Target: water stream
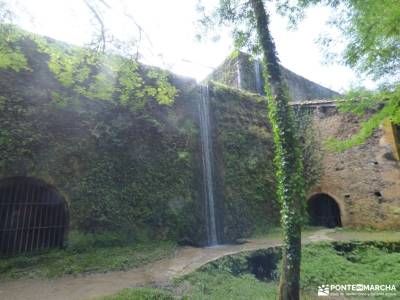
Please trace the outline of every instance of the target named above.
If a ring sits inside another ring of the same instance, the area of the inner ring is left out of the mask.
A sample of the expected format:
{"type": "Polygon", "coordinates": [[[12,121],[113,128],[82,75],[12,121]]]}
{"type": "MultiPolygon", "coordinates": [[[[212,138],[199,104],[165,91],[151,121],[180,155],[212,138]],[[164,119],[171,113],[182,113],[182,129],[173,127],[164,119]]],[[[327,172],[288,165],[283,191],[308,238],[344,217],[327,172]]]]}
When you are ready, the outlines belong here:
{"type": "Polygon", "coordinates": [[[261,95],[263,95],[263,90],[262,86],[261,73],[260,63],[258,60],[254,60],[254,66],[255,80],[255,84],[256,92],[261,95]]]}
{"type": "Polygon", "coordinates": [[[200,86],[199,116],[200,122],[200,134],[202,150],[203,180],[204,191],[203,191],[206,210],[206,221],[208,246],[218,245],[216,222],[213,179],[213,165],[212,161],[213,157],[211,130],[210,119],[209,112],[210,114],[209,101],[209,91],[208,86],[200,86]]]}
{"type": "Polygon", "coordinates": [[[242,82],[241,67],[239,58],[238,57],[237,66],[236,64],[237,80],[237,88],[240,89],[242,88],[242,82]]]}

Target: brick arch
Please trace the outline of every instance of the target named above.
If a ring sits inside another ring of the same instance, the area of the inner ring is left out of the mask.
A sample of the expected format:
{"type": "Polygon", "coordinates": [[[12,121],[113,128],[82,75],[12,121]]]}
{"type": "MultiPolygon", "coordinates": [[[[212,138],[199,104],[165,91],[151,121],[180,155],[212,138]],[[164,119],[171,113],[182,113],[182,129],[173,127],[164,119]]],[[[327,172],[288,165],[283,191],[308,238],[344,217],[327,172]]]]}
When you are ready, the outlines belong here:
{"type": "Polygon", "coordinates": [[[320,194],[324,194],[328,196],[334,200],[337,204],[339,208],[342,227],[348,226],[349,222],[349,219],[344,199],[338,196],[332,191],[329,189],[324,188],[324,189],[319,188],[315,188],[307,195],[306,200],[307,202],[314,197],[320,194]]]}
{"type": "Polygon", "coordinates": [[[65,241],[69,221],[68,206],[63,196],[53,187],[44,181],[30,177],[13,177],[0,180],[0,256],[11,255],[22,253],[63,246],[65,241]]]}

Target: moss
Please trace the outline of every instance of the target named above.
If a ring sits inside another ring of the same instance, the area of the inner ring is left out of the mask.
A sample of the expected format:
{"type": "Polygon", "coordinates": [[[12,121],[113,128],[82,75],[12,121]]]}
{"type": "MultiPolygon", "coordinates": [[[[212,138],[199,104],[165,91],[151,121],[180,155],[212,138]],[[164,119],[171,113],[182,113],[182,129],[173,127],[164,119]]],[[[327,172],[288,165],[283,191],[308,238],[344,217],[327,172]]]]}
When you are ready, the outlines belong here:
{"type": "Polygon", "coordinates": [[[222,64],[207,77],[207,81],[216,81],[227,86],[236,87],[238,87],[237,68],[237,59],[240,54],[240,51],[239,51],[234,50],[231,54],[222,64]]]}
{"type": "Polygon", "coordinates": [[[57,188],[66,198],[69,206],[71,227],[86,232],[127,231],[137,238],[178,239],[189,237],[196,242],[202,237],[202,214],[196,192],[198,167],[196,158],[198,146],[193,99],[196,95],[188,89],[188,82],[176,79],[174,85],[168,82],[170,75],[144,66],[137,66],[140,72],[132,75],[136,78],[143,75],[140,88],[130,87],[136,83],[130,76],[124,84],[117,85],[111,93],[100,74],[91,77],[93,65],[98,62],[82,63],[89,59],[85,53],[36,38],[27,38],[20,41],[24,56],[30,66],[29,70],[0,69],[0,177],[27,176],[40,178],[57,188]],[[182,87],[182,94],[178,96],[177,91],[182,87]],[[121,95],[125,95],[126,100],[121,101],[121,95]],[[139,91],[146,94],[137,95],[139,91]]]}
{"type": "Polygon", "coordinates": [[[53,250],[42,253],[34,253],[27,255],[2,259],[0,263],[0,278],[5,279],[28,278],[53,278],[68,275],[73,275],[85,273],[102,272],[114,270],[124,270],[144,265],[148,263],[172,256],[176,248],[176,244],[171,241],[157,241],[138,242],[127,239],[127,236],[122,237],[117,233],[95,234],[97,235],[87,234],[85,235],[75,232],[70,235],[68,247],[64,250],[53,250]]]}
{"type": "Polygon", "coordinates": [[[147,288],[139,288],[135,289],[124,289],[116,295],[104,297],[103,300],[172,300],[177,299],[175,296],[167,291],[159,290],[161,289],[147,288]]]}
{"type": "Polygon", "coordinates": [[[140,109],[144,106],[137,106],[138,103],[144,103],[150,96],[161,104],[168,105],[172,104],[178,92],[175,86],[171,85],[168,78],[168,73],[156,68],[144,67],[136,61],[127,59],[116,55],[99,53],[90,49],[75,47],[30,33],[9,25],[0,24],[0,69],[10,69],[17,72],[21,70],[32,71],[25,45],[30,42],[36,43],[36,50],[48,56],[48,67],[60,84],[79,95],[90,99],[108,101],[116,101],[120,104],[126,105],[131,104],[132,109],[140,109]]]}
{"type": "Polygon", "coordinates": [[[230,241],[240,237],[247,236],[276,224],[278,219],[277,204],[274,196],[275,182],[273,160],[273,143],[269,125],[265,117],[265,99],[256,95],[241,92],[216,84],[211,84],[210,89],[213,98],[212,109],[214,113],[216,142],[217,164],[223,177],[224,217],[224,232],[226,240],[230,241]]]}
{"type": "MultiPolygon", "coordinates": [[[[71,228],[93,233],[112,231],[128,232],[137,239],[172,239],[198,244],[205,238],[204,209],[201,197],[201,162],[197,118],[197,102],[199,95],[194,82],[114,56],[99,56],[89,51],[72,47],[50,40],[27,34],[25,39],[18,40],[30,69],[0,68],[0,177],[21,176],[37,177],[54,186],[66,198],[69,207],[71,228]]],[[[210,83],[213,134],[216,165],[220,217],[226,241],[264,231],[277,223],[279,215],[275,192],[275,168],[273,164],[273,137],[271,127],[265,117],[266,98],[252,93],[239,91],[217,83],[210,83]]]]}
{"type": "Polygon", "coordinates": [[[30,70],[27,60],[20,48],[17,42],[24,37],[21,31],[16,28],[15,26],[7,24],[0,24],[0,69],[8,69],[17,72],[21,70],[30,70]]]}

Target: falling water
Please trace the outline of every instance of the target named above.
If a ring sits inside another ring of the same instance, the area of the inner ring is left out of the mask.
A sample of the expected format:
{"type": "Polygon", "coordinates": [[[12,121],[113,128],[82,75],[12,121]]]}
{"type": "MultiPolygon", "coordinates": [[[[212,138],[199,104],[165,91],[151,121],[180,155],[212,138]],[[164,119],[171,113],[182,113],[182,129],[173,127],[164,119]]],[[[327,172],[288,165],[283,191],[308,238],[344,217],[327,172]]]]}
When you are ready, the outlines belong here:
{"type": "Polygon", "coordinates": [[[212,158],[212,143],[209,113],[209,93],[208,86],[200,86],[199,116],[200,122],[200,133],[202,149],[202,153],[204,190],[204,194],[206,210],[207,240],[209,245],[217,245],[218,243],[216,226],[215,205],[214,200],[213,181],[212,158]]]}
{"type": "Polygon", "coordinates": [[[242,88],[242,80],[240,60],[238,59],[236,67],[237,77],[237,88],[240,89],[242,88]]]}
{"type": "Polygon", "coordinates": [[[258,60],[254,60],[254,68],[255,80],[255,84],[256,92],[261,95],[263,94],[262,85],[261,76],[260,63],[258,60]]]}

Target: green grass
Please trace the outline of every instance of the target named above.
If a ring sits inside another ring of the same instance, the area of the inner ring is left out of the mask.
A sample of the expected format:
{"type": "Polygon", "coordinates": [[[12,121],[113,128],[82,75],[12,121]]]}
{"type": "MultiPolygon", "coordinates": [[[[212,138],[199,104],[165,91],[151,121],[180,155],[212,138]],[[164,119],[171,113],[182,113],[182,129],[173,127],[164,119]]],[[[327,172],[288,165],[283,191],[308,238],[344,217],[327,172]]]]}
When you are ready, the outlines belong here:
{"type": "Polygon", "coordinates": [[[304,290],[314,294],[318,285],[325,284],[355,284],[359,283],[372,284],[395,284],[398,290],[400,289],[400,279],[399,275],[400,265],[400,252],[391,252],[372,246],[365,246],[359,247],[348,253],[339,253],[330,245],[325,242],[320,244],[304,246],[303,253],[303,261],[301,273],[301,285],[304,290]]]}
{"type": "MultiPolygon", "coordinates": [[[[278,239],[283,237],[283,233],[282,228],[278,227],[274,227],[270,228],[257,228],[250,238],[255,238],[259,239],[263,238],[274,239],[278,239]]],[[[307,225],[302,227],[302,232],[305,236],[306,234],[314,232],[321,229],[324,229],[324,227],[310,226],[307,225]]]]}
{"type": "Polygon", "coordinates": [[[112,296],[108,296],[102,299],[107,300],[173,300],[177,298],[171,293],[166,291],[150,288],[138,288],[136,289],[125,289],[118,293],[112,296]]]}
{"type": "Polygon", "coordinates": [[[256,239],[265,238],[269,238],[274,239],[281,238],[283,233],[281,228],[277,227],[272,227],[274,228],[256,228],[255,232],[251,235],[251,238],[258,238],[256,239]]]}
{"type": "MultiPolygon", "coordinates": [[[[400,290],[400,278],[398,274],[400,267],[400,252],[393,252],[370,245],[362,244],[349,252],[335,250],[330,243],[320,243],[304,246],[302,254],[301,287],[301,299],[307,300],[312,299],[317,299],[317,287],[322,284],[395,284],[398,291],[400,290]]],[[[176,279],[163,295],[160,290],[146,289],[128,289],[118,294],[119,298],[104,298],[108,300],[113,299],[160,299],[221,300],[225,299],[234,300],[252,299],[259,300],[263,299],[270,300],[276,299],[277,287],[277,282],[264,282],[257,279],[250,273],[246,272],[237,275],[227,267],[222,259],[218,267],[214,262],[210,267],[206,265],[197,271],[183,277],[176,279]]],[[[244,260],[242,256],[236,255],[238,259],[244,260]]],[[[377,296],[373,299],[382,299],[377,296]]]]}
{"type": "Polygon", "coordinates": [[[119,236],[114,234],[92,235],[84,235],[73,233],[70,237],[70,242],[68,247],[64,250],[58,249],[45,252],[13,257],[0,260],[0,280],[26,277],[31,278],[52,278],[67,275],[74,275],[83,273],[102,272],[114,270],[123,270],[140,266],[153,261],[172,256],[176,248],[176,243],[169,241],[158,241],[136,242],[123,239],[119,236]]]}
{"type": "Polygon", "coordinates": [[[328,234],[328,236],[333,238],[336,240],[350,240],[369,241],[373,240],[388,241],[400,241],[400,231],[390,230],[384,230],[369,228],[336,228],[334,232],[328,234]]]}
{"type": "Polygon", "coordinates": [[[276,287],[274,283],[267,283],[259,281],[251,274],[244,274],[239,276],[235,276],[227,272],[222,271],[220,272],[195,272],[190,275],[182,282],[180,284],[184,286],[189,284],[190,287],[183,296],[192,300],[209,300],[232,299],[276,299],[276,287]]]}

